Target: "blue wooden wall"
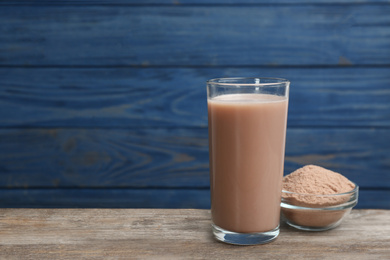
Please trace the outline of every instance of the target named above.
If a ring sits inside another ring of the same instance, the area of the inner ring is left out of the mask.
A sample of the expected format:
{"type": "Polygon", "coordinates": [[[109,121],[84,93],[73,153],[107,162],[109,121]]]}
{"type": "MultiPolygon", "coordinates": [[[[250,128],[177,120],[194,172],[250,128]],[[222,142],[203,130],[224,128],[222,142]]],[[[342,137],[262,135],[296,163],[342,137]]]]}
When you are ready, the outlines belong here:
{"type": "Polygon", "coordinates": [[[306,164],[316,164],[342,173],[361,187],[358,208],[390,208],[390,1],[380,0],[318,0],[227,0],[160,0],[128,0],[99,1],[0,1],[0,207],[128,207],[209,208],[209,195],[207,115],[205,80],[216,77],[247,76],[285,77],[291,82],[285,169],[286,174],[306,164]]]}

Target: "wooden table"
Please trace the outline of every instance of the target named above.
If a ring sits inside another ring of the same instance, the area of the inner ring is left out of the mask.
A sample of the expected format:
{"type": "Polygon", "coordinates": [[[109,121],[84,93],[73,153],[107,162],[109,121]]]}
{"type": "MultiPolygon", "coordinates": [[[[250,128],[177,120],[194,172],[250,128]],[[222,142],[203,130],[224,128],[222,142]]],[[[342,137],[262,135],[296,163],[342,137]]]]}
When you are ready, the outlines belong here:
{"type": "Polygon", "coordinates": [[[354,210],[337,229],[324,232],[307,232],[299,231],[282,224],[280,236],[276,241],[265,245],[247,246],[235,246],[222,243],[213,239],[210,229],[210,210],[180,209],[0,209],[0,259],[83,259],[87,258],[110,259],[249,259],[390,259],[390,210],[354,210]]]}

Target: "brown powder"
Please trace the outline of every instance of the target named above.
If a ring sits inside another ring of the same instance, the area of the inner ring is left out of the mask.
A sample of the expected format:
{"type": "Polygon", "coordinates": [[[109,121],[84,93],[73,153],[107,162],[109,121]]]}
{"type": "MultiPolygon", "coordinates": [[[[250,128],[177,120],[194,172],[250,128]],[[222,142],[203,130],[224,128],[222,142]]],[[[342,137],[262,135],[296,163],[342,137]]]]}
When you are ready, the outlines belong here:
{"type": "MultiPolygon", "coordinates": [[[[284,177],[283,182],[283,190],[300,194],[321,195],[327,195],[343,193],[351,191],[354,189],[355,185],[345,177],[340,174],[319,166],[311,165],[307,165],[284,177]]],[[[294,200],[297,206],[322,207],[336,205],[341,203],[349,196],[309,196],[294,194],[284,194],[284,197],[294,200]]]]}
{"type": "MultiPolygon", "coordinates": [[[[283,198],[291,204],[302,207],[319,208],[337,205],[349,201],[350,195],[335,196],[331,194],[343,193],[352,191],[356,185],[340,174],[315,165],[308,165],[295,171],[283,179],[283,190],[294,193],[283,193],[283,198]],[[319,196],[310,196],[312,195],[321,195],[319,196]],[[330,195],[328,196],[320,196],[322,195],[330,195]]],[[[344,215],[350,211],[350,209],[336,210],[314,210],[294,209],[282,208],[282,214],[288,221],[294,225],[308,227],[319,230],[322,228],[327,229],[338,225],[344,215]]]]}

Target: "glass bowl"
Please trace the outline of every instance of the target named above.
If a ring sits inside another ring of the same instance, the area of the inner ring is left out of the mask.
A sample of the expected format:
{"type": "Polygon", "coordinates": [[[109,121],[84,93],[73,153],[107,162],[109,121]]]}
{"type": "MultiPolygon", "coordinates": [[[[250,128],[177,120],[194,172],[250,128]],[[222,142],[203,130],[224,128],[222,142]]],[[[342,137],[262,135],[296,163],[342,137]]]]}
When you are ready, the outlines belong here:
{"type": "Polygon", "coordinates": [[[300,194],[283,190],[282,192],[281,211],[282,219],[289,225],[300,230],[311,231],[325,231],[337,227],[350,212],[353,207],[357,204],[359,187],[355,183],[355,188],[349,192],[336,194],[326,195],[300,194]]]}

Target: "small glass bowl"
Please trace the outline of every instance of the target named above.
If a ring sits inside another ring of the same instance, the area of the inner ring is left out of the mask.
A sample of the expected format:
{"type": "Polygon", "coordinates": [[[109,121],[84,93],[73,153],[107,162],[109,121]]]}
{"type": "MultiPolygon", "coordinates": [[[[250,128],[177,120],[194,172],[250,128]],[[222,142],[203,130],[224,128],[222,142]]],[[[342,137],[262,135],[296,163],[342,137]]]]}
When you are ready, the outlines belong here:
{"type": "Polygon", "coordinates": [[[310,231],[323,231],[336,228],[350,212],[353,207],[357,204],[359,187],[355,183],[355,188],[349,192],[337,194],[325,195],[301,194],[282,190],[281,212],[282,218],[288,225],[301,230],[310,231]]]}

